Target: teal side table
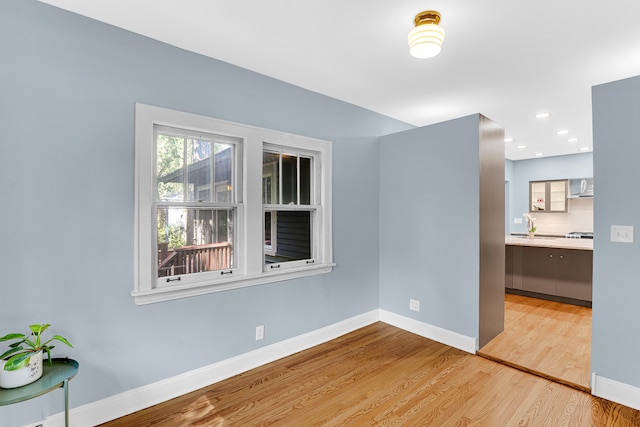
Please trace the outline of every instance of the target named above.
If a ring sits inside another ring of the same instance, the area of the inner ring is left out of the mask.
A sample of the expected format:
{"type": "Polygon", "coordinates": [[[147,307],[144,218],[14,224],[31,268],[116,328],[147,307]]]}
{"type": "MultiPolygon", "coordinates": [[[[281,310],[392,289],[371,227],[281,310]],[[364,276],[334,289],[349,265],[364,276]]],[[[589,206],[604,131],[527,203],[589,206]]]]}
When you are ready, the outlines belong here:
{"type": "Polygon", "coordinates": [[[0,388],[0,406],[13,404],[31,399],[40,396],[60,387],[64,388],[65,410],[65,427],[69,426],[68,382],[75,376],[79,368],[79,363],[73,359],[63,358],[54,358],[52,361],[52,366],[50,366],[47,360],[43,360],[43,373],[41,378],[30,384],[16,388],[10,389],[0,388]]]}

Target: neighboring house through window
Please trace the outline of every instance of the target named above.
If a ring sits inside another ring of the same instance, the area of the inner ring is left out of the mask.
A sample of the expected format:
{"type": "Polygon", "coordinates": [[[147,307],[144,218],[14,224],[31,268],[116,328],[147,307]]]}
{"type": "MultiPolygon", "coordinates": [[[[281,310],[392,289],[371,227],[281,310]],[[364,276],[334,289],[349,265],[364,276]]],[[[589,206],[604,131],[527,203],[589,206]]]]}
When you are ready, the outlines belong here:
{"type": "Polygon", "coordinates": [[[136,103],[135,264],[135,280],[132,294],[138,304],[143,304],[329,272],[332,268],[331,227],[331,142],[324,141],[136,103]]]}

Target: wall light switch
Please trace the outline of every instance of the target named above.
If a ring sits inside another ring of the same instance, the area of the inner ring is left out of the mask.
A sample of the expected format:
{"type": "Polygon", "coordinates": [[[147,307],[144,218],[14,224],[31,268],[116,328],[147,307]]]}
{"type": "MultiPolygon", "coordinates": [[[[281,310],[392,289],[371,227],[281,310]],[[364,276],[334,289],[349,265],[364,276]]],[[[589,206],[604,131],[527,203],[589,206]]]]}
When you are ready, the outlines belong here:
{"type": "Polygon", "coordinates": [[[517,218],[514,218],[514,224],[521,224],[523,223],[523,219],[519,217],[515,217],[517,218]]]}
{"type": "Polygon", "coordinates": [[[633,243],[634,226],[630,226],[612,225],[611,228],[611,241],[614,242],[629,243],[633,243]]]}

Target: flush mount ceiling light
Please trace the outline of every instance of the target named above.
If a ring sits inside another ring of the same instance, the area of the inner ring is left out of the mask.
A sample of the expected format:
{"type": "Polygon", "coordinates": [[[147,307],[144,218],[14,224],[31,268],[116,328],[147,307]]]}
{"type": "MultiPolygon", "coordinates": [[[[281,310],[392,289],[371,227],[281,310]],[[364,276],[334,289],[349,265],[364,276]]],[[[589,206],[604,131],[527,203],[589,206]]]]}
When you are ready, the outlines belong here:
{"type": "Polygon", "coordinates": [[[538,119],[545,119],[550,117],[552,115],[548,112],[540,112],[535,115],[535,117],[538,119]]]}
{"type": "Polygon", "coordinates": [[[436,11],[429,10],[418,13],[414,19],[415,27],[408,33],[408,40],[410,48],[410,54],[415,57],[420,59],[429,58],[435,56],[441,51],[441,47],[445,36],[445,30],[439,25],[440,19],[440,14],[436,11]]]}

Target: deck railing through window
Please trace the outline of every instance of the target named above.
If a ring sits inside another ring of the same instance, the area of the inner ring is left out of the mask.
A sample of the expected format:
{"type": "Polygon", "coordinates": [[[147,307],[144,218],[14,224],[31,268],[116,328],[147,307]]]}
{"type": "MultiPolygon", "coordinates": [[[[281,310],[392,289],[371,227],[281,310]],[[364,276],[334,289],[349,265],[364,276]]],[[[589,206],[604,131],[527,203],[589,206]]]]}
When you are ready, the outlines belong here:
{"type": "Polygon", "coordinates": [[[185,274],[228,269],[232,267],[232,244],[229,242],[220,243],[192,246],[187,246],[166,251],[164,259],[159,257],[158,273],[158,277],[162,277],[185,274]]]}

